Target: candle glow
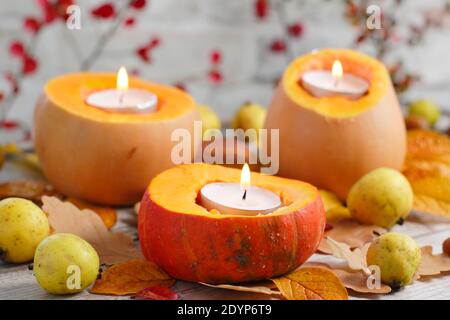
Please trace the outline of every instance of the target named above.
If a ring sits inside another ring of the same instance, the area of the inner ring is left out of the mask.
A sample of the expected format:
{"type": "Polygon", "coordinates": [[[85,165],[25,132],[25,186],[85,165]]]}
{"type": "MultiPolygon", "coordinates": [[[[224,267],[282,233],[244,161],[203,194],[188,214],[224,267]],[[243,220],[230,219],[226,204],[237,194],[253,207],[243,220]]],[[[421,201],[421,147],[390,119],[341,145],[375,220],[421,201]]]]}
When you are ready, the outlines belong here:
{"type": "Polygon", "coordinates": [[[335,86],[337,86],[342,78],[343,76],[343,67],[340,61],[339,60],[335,60],[332,66],[332,71],[331,71],[335,86]]]}
{"type": "Polygon", "coordinates": [[[94,91],[87,97],[86,102],[87,104],[107,111],[119,113],[150,113],[157,110],[157,104],[158,100],[156,95],[150,91],[138,88],[129,88],[129,78],[126,70],[123,66],[119,68],[116,77],[116,88],[94,91]]]}
{"type": "Polygon", "coordinates": [[[124,91],[128,90],[128,75],[126,70],[125,67],[121,66],[118,71],[116,81],[116,87],[118,90],[122,90],[124,91]]]}

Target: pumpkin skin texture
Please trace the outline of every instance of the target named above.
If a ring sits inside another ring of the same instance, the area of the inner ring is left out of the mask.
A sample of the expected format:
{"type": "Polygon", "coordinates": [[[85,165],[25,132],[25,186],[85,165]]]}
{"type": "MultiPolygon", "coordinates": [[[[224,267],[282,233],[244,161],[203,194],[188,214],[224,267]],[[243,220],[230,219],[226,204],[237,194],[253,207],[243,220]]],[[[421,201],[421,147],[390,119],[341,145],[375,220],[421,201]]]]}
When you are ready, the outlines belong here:
{"type": "Polygon", "coordinates": [[[387,71],[381,63],[370,57],[354,51],[339,49],[326,49],[296,59],[286,70],[270,105],[265,126],[268,129],[279,129],[280,170],[278,175],[302,180],[313,184],[317,187],[329,190],[338,195],[341,199],[345,199],[351,186],[363,175],[379,167],[386,167],[401,170],[406,152],[406,130],[397,98],[387,71]],[[323,69],[330,70],[334,59],[339,59],[344,67],[344,72],[349,72],[366,79],[369,83],[369,92],[358,100],[351,100],[341,97],[316,98],[308,93],[299,83],[303,72],[314,69],[323,69]]]}
{"type": "Polygon", "coordinates": [[[191,281],[215,284],[259,280],[277,276],[295,269],[309,258],[316,250],[323,236],[326,220],[322,201],[316,188],[306,183],[288,179],[252,173],[252,184],[267,188],[279,194],[285,206],[267,215],[255,216],[224,215],[213,211],[209,212],[204,208],[195,203],[198,192],[204,184],[215,181],[239,182],[240,170],[216,165],[200,164],[179,166],[165,171],[153,179],[141,202],[138,225],[141,248],[145,257],[156,263],[174,278],[191,281]]]}
{"type": "Polygon", "coordinates": [[[139,200],[152,177],[164,170],[173,166],[171,159],[171,149],[178,142],[172,142],[170,138],[173,130],[179,128],[185,128],[193,135],[194,121],[199,119],[194,100],[188,95],[178,89],[130,78],[130,87],[147,89],[157,94],[159,100],[158,111],[148,114],[124,114],[107,112],[85,104],[84,99],[90,92],[104,88],[115,87],[115,74],[103,73],[79,73],[65,75],[48,82],[35,108],[34,129],[34,140],[37,154],[44,173],[52,184],[61,192],[68,196],[106,205],[125,205],[132,204],[139,200]]]}

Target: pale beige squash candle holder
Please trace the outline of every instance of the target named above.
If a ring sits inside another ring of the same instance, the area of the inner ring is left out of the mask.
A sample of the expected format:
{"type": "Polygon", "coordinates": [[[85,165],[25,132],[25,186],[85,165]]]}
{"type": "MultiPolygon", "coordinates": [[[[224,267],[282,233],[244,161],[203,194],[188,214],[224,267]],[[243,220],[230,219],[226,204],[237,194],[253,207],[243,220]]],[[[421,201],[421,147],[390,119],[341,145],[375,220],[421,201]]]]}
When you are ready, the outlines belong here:
{"type": "Polygon", "coordinates": [[[51,80],[47,83],[35,109],[34,128],[34,138],[36,151],[43,170],[48,179],[58,190],[66,195],[106,205],[125,205],[139,201],[146,187],[152,178],[162,171],[174,165],[171,159],[171,149],[177,143],[170,140],[173,129],[186,128],[193,137],[194,121],[200,119],[194,100],[187,94],[175,88],[130,78],[130,87],[148,90],[158,96],[157,111],[146,114],[116,113],[102,110],[86,104],[86,96],[96,90],[115,87],[116,75],[112,73],[79,73],[65,75],[51,80]]]}
{"type": "Polygon", "coordinates": [[[285,71],[269,108],[266,123],[266,129],[280,129],[280,166],[279,175],[303,180],[336,193],[340,198],[344,199],[353,183],[364,174],[378,167],[402,168],[406,150],[406,132],[403,118],[397,97],[385,66],[377,60],[361,53],[343,49],[325,49],[300,57],[293,61],[285,71]],[[368,92],[360,98],[353,100],[342,96],[316,97],[308,92],[301,84],[302,73],[311,70],[331,70],[332,63],[337,60],[341,61],[345,72],[365,79],[369,85],[368,92]]]}

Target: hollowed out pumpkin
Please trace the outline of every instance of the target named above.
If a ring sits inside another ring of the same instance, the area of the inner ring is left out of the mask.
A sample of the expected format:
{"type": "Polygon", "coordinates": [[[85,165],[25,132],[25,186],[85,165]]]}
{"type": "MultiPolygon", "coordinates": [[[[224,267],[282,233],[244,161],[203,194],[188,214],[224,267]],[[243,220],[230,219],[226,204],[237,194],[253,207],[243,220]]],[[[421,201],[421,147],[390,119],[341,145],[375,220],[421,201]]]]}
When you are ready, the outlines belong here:
{"type": "Polygon", "coordinates": [[[386,68],[377,60],[361,53],[342,49],[326,49],[300,57],[293,61],[285,72],[270,105],[266,122],[266,129],[280,129],[280,167],[279,174],[286,177],[297,178],[334,192],[341,198],[345,198],[352,184],[364,174],[378,167],[389,167],[401,170],[406,150],[406,132],[399,104],[386,68]],[[303,72],[314,69],[331,70],[332,63],[338,58],[342,63],[345,71],[366,79],[369,83],[368,93],[355,101],[342,97],[317,98],[308,93],[301,85],[300,80],[303,72]]]}
{"type": "Polygon", "coordinates": [[[193,134],[194,120],[199,120],[194,100],[187,94],[174,88],[130,78],[130,87],[147,89],[155,93],[159,98],[158,111],[148,114],[123,114],[107,112],[88,105],[84,101],[88,94],[96,90],[115,87],[116,75],[111,73],[78,73],[61,76],[48,82],[35,110],[35,126],[34,137],[36,150],[45,175],[58,190],[69,196],[83,199],[93,202],[111,205],[131,204],[139,200],[152,177],[173,165],[171,159],[171,150],[175,143],[170,140],[172,130],[179,128],[186,128],[193,134]]]}
{"type": "Polygon", "coordinates": [[[210,283],[229,283],[265,279],[286,273],[296,268],[310,257],[315,251],[323,235],[325,224],[325,217],[323,205],[317,189],[311,185],[303,182],[283,178],[252,173],[252,184],[266,188],[280,195],[283,206],[272,213],[258,216],[223,215],[215,211],[210,212],[196,202],[199,191],[205,184],[218,181],[229,182],[239,182],[241,170],[216,165],[200,164],[179,166],[165,171],[153,179],[142,199],[139,214],[139,237],[142,251],[146,258],[155,262],[173,277],[189,281],[198,281],[210,283]]]}

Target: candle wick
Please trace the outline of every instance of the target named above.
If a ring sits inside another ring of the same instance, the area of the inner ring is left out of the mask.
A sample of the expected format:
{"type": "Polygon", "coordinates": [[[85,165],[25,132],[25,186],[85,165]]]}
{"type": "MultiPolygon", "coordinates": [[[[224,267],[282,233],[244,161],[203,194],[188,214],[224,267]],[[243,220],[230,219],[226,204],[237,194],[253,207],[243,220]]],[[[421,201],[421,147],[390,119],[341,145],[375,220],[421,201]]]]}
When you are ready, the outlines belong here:
{"type": "Polygon", "coordinates": [[[340,78],[339,77],[335,77],[334,82],[334,87],[337,88],[339,84],[340,80],[340,78]]]}
{"type": "Polygon", "coordinates": [[[247,190],[246,188],[242,197],[242,200],[246,200],[247,190]]]}
{"type": "Polygon", "coordinates": [[[124,96],[124,92],[121,92],[119,96],[119,104],[122,105],[123,103],[124,96]]]}

